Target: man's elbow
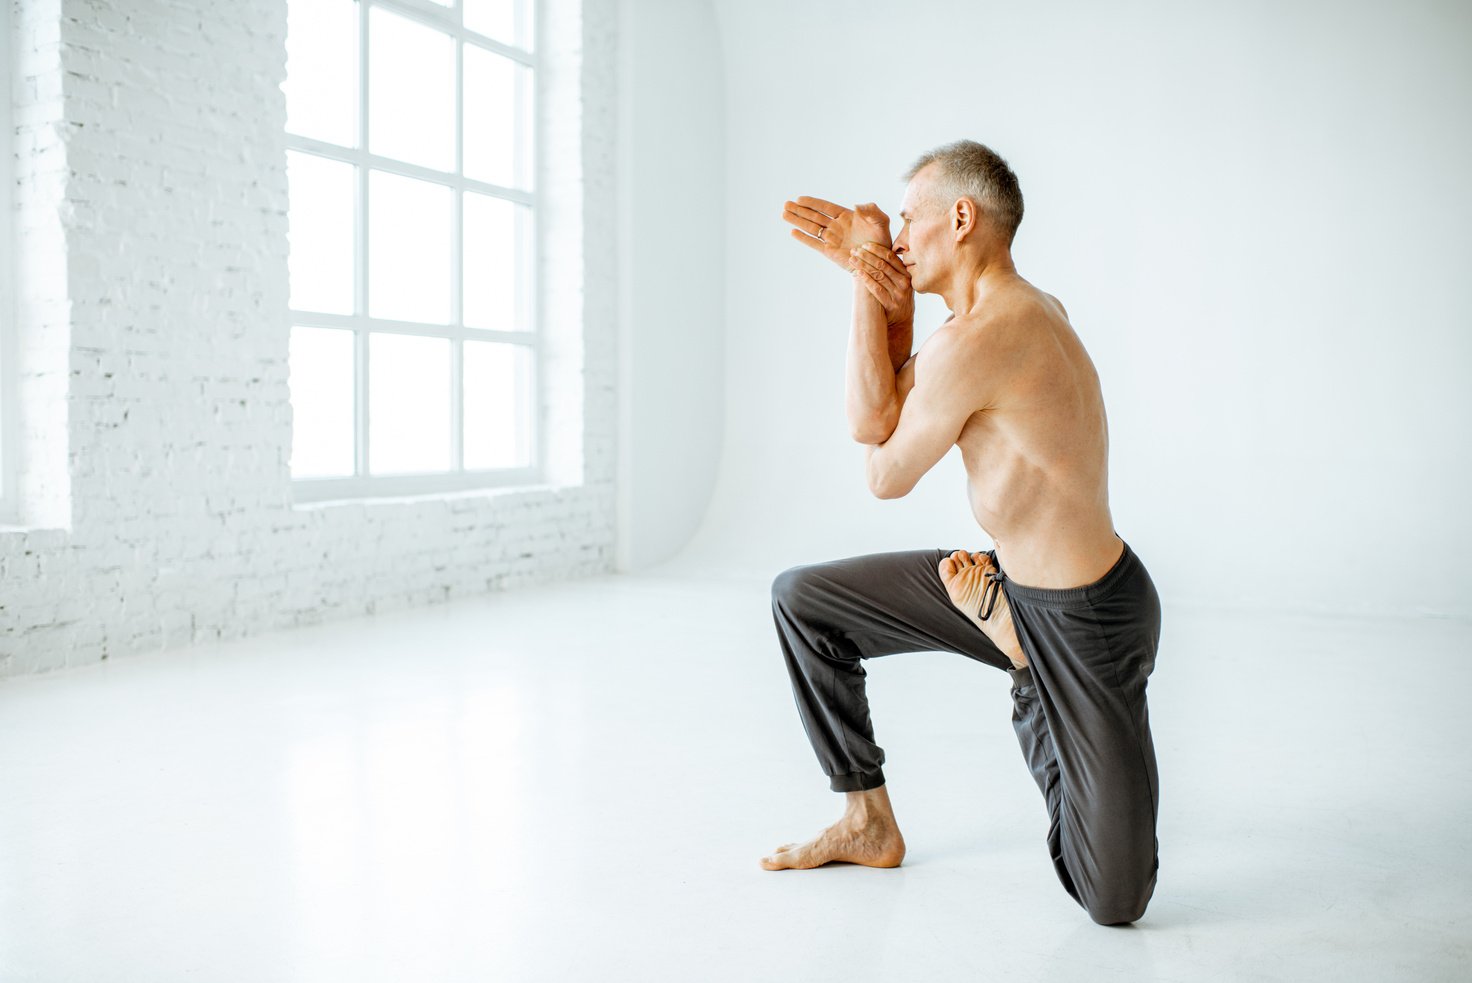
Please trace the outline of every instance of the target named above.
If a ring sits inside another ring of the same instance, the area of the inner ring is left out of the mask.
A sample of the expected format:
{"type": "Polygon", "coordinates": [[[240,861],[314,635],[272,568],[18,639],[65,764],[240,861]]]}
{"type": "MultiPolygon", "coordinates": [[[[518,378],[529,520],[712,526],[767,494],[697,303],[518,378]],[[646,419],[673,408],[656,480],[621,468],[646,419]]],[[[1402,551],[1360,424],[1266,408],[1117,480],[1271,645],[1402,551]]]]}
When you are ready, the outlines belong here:
{"type": "Polygon", "coordinates": [[[856,443],[878,445],[887,441],[893,434],[898,422],[898,415],[874,416],[850,428],[851,434],[856,443]]]}
{"type": "Polygon", "coordinates": [[[880,445],[887,441],[892,434],[893,429],[885,430],[882,425],[877,423],[851,428],[851,436],[856,443],[868,445],[880,445]]]}
{"type": "Polygon", "coordinates": [[[913,484],[902,484],[886,479],[882,476],[871,476],[869,482],[870,492],[877,498],[883,500],[895,499],[906,496],[913,488],[913,484]]]}

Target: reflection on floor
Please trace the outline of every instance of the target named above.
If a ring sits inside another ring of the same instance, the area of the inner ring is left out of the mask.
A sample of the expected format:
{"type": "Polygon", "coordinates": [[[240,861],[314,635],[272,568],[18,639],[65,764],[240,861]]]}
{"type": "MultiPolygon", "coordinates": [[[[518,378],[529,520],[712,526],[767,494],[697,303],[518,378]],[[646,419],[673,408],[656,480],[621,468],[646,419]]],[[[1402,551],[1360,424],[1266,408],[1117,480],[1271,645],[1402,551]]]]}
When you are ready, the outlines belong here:
{"type": "Polygon", "coordinates": [[[924,652],[868,662],[870,699],[892,796],[910,851],[903,868],[763,872],[756,860],[778,844],[811,836],[839,814],[802,731],[775,642],[766,583],[623,575],[516,591],[469,602],[140,657],[0,685],[0,977],[8,981],[751,980],[1456,980],[1472,959],[1472,788],[1465,755],[1472,744],[1472,625],[1443,621],[1259,619],[1166,604],[1163,642],[1149,697],[1161,777],[1161,878],[1147,916],[1132,928],[1097,927],[1061,889],[1045,852],[1046,813],[1011,732],[1007,676],[958,656],[924,652]]]}

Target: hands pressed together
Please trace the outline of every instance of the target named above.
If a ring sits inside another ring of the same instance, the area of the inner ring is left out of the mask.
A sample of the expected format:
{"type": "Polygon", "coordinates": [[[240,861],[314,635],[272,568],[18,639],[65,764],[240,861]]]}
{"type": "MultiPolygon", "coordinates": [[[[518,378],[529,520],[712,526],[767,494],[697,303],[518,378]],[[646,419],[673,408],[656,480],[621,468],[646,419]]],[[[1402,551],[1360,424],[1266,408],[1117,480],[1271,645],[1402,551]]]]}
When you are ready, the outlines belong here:
{"type": "Polygon", "coordinates": [[[794,227],[790,233],[793,238],[818,251],[858,279],[882,306],[889,325],[913,322],[914,295],[908,270],[892,247],[889,217],[873,203],[859,204],[852,210],[819,198],[802,196],[784,204],[783,218],[794,227]]]}

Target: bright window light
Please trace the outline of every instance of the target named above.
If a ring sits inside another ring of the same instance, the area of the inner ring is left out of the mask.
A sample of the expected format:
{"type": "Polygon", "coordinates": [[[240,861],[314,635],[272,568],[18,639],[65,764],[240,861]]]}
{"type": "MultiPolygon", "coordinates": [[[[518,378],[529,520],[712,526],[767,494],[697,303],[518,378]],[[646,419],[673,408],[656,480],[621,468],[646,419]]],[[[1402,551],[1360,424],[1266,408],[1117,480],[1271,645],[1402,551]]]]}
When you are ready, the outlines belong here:
{"type": "Polygon", "coordinates": [[[379,474],[443,471],[450,467],[450,343],[448,339],[405,336],[375,332],[370,336],[369,375],[370,457],[372,472],[379,474]]]}
{"type": "Polygon", "coordinates": [[[534,0],[288,0],[286,101],[291,395],[293,426],[291,472],[299,501],[540,482],[536,410],[540,346],[536,310],[538,205],[535,178],[534,0]]]}
{"type": "Polygon", "coordinates": [[[354,395],[354,334],[349,330],[296,326],[290,331],[290,395],[293,412],[293,434],[291,472],[293,477],[331,477],[352,476],[354,469],[353,399],[354,395]]]}

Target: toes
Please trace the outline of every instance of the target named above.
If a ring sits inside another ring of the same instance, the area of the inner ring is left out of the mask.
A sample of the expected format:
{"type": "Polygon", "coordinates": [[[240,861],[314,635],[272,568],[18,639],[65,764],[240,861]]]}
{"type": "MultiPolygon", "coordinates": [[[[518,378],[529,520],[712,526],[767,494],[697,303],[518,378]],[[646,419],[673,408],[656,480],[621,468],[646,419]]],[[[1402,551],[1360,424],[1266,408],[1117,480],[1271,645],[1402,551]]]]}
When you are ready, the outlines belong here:
{"type": "Polygon", "coordinates": [[[808,848],[797,848],[778,855],[784,866],[791,869],[809,869],[820,864],[813,862],[813,851],[808,848]]]}
{"type": "Polygon", "coordinates": [[[771,870],[789,869],[799,866],[798,859],[801,855],[801,851],[792,850],[787,847],[780,848],[772,854],[762,859],[761,866],[766,869],[771,870]]]}
{"type": "Polygon", "coordinates": [[[785,869],[793,866],[792,860],[795,855],[790,851],[799,844],[793,843],[788,843],[775,848],[771,854],[761,859],[760,864],[764,869],[773,870],[785,869]]]}

